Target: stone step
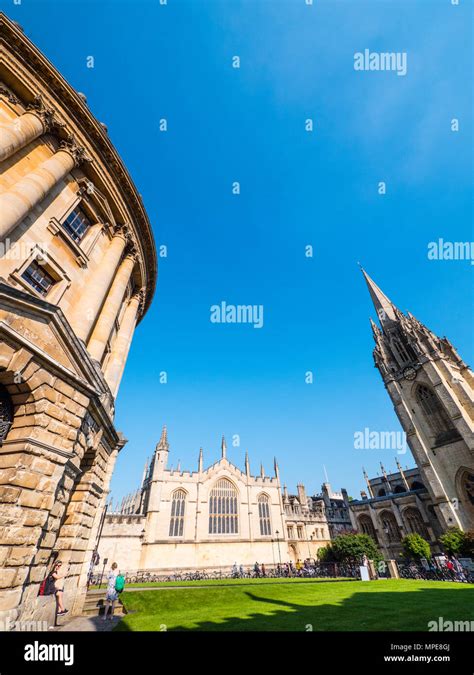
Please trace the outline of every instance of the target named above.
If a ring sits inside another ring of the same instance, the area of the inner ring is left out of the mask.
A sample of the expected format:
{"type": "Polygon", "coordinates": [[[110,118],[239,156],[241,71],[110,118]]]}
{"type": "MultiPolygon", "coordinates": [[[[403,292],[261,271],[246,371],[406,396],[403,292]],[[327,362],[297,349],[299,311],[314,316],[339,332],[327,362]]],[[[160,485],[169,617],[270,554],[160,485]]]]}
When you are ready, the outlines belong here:
{"type": "MultiPolygon", "coordinates": [[[[88,591],[85,600],[82,612],[83,615],[88,616],[95,616],[103,614],[105,606],[105,597],[106,595],[105,590],[96,589],[88,591]]],[[[125,614],[124,608],[120,600],[118,600],[115,605],[114,610],[114,616],[124,616],[125,614]]]]}

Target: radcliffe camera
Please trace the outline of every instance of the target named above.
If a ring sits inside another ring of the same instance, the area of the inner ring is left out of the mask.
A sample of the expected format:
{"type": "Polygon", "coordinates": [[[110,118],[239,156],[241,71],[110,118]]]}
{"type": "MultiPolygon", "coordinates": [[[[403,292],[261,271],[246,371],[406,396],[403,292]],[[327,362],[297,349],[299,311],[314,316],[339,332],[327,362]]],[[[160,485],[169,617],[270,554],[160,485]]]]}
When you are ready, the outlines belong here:
{"type": "Polygon", "coordinates": [[[237,657],[244,670],[279,668],[289,655],[300,669],[313,670],[329,658],[336,673],[422,672],[471,673],[474,620],[474,530],[473,219],[473,2],[452,0],[4,0],[0,14],[0,634],[0,673],[47,672],[93,673],[168,667],[191,670],[237,657]]]}

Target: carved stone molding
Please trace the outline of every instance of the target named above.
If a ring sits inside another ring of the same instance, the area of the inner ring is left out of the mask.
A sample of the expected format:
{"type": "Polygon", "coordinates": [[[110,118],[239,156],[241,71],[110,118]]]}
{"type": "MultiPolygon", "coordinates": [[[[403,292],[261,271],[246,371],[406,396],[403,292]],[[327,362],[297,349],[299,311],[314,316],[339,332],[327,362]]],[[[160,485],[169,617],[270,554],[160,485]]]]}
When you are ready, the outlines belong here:
{"type": "Polygon", "coordinates": [[[11,92],[9,90],[2,86],[0,86],[0,94],[1,96],[5,96],[9,102],[13,104],[17,104],[20,103],[19,99],[11,92]]]}
{"type": "Polygon", "coordinates": [[[70,153],[74,160],[76,166],[78,166],[83,162],[92,162],[92,159],[88,156],[84,147],[78,144],[76,140],[74,135],[70,133],[65,140],[60,140],[60,148],[70,153]]]}
{"type": "Polygon", "coordinates": [[[55,129],[60,129],[65,126],[64,122],[60,121],[57,116],[56,111],[52,108],[45,105],[43,97],[38,93],[34,98],[33,102],[28,105],[26,110],[33,113],[40,118],[46,132],[55,129]]]}

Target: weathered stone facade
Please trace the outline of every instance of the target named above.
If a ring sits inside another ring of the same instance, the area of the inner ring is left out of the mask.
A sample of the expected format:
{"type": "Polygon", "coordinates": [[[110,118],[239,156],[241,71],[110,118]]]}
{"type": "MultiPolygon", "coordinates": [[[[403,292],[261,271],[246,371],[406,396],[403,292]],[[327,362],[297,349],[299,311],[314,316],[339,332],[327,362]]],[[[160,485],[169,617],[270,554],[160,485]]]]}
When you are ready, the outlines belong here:
{"type": "Polygon", "coordinates": [[[0,396],[2,400],[0,429],[0,619],[53,621],[55,603],[52,597],[37,597],[40,584],[56,557],[70,565],[65,587],[66,606],[78,613],[84,597],[86,577],[116,456],[126,442],[114,425],[114,403],[135,327],[152,299],[156,274],[156,255],[150,226],[137,191],[107,136],[106,129],[92,115],[82,94],[76,93],[15,24],[0,13],[0,396]]]}
{"type": "Polygon", "coordinates": [[[350,513],[354,529],[369,535],[375,540],[386,559],[398,559],[403,553],[402,540],[406,535],[414,533],[421,535],[429,543],[434,554],[439,551],[438,538],[444,531],[437,517],[429,492],[424,486],[419,468],[403,469],[398,462],[398,472],[387,473],[382,465],[382,475],[370,478],[364,473],[368,490],[361,491],[361,499],[350,501],[350,513]]]}

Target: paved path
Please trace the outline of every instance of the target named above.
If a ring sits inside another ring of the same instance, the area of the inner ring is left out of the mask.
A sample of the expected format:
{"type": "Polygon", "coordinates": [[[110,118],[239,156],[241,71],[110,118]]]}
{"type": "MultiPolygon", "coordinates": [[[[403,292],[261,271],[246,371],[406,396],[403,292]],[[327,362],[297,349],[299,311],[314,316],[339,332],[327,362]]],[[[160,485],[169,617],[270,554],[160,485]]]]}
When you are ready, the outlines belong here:
{"type": "Polygon", "coordinates": [[[104,621],[102,617],[92,616],[94,617],[80,616],[72,617],[62,625],[54,629],[55,631],[66,632],[76,631],[83,632],[109,632],[119,622],[121,617],[115,617],[111,620],[104,621]]]}

